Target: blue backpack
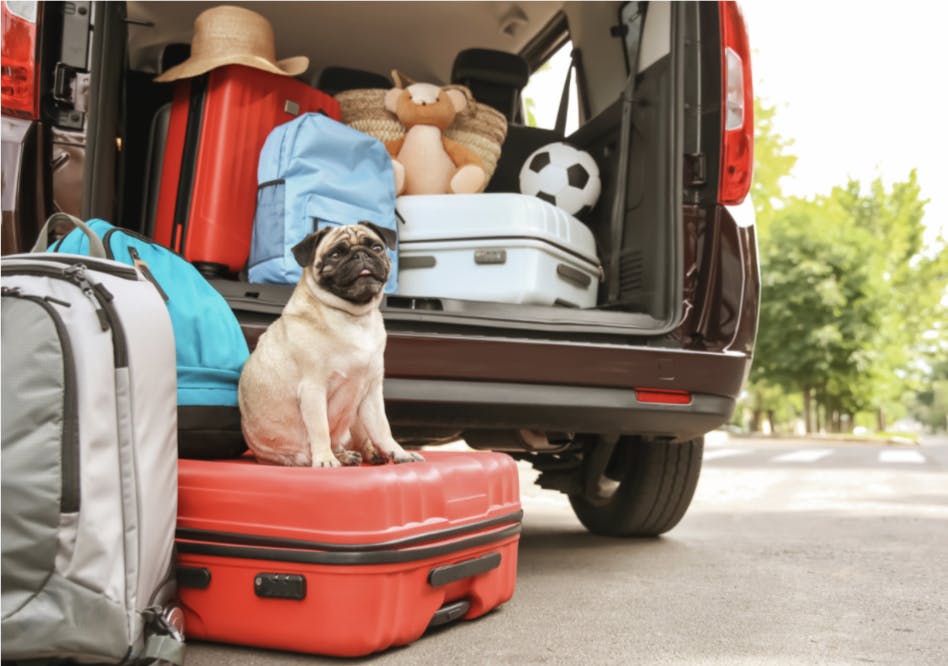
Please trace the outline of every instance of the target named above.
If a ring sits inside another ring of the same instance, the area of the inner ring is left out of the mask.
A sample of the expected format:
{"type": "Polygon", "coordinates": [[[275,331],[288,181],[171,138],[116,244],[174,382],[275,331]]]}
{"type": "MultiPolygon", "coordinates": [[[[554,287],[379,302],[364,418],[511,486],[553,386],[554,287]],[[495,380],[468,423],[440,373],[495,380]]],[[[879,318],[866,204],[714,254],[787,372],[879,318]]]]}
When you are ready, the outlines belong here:
{"type": "MultiPolygon", "coordinates": [[[[238,321],[225,300],[189,262],[153,241],[128,230],[117,228],[102,219],[92,219],[87,224],[102,240],[108,258],[137,267],[146,278],[153,283],[166,302],[171,317],[176,347],[179,452],[182,457],[216,458],[237,456],[246,448],[241,435],[237,396],[238,379],[250,352],[238,321]]],[[[89,240],[77,227],[48,251],[89,255],[89,240]]]]}
{"type": "MultiPolygon", "coordinates": [[[[248,280],[252,283],[294,284],[300,280],[302,270],[293,256],[292,247],[318,229],[367,221],[396,232],[394,175],[390,155],[379,140],[318,113],[306,113],[291,121],[276,127],[267,138],[259,157],[257,201],[248,266],[248,280]]],[[[395,293],[397,286],[397,250],[388,250],[393,267],[384,292],[395,293]]]]}

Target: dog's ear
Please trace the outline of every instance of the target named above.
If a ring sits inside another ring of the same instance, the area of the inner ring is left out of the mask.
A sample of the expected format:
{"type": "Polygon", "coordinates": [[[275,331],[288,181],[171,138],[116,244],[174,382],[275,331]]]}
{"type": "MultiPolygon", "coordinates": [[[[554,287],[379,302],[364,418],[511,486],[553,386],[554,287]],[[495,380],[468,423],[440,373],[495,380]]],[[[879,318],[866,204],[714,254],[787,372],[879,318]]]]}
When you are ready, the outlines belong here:
{"type": "Polygon", "coordinates": [[[300,266],[304,268],[312,264],[314,259],[317,246],[330,231],[332,227],[326,227],[309,235],[292,248],[293,255],[300,266]]]}
{"type": "Polygon", "coordinates": [[[368,227],[382,239],[389,249],[396,250],[397,233],[394,230],[383,228],[369,221],[361,221],[357,224],[368,227]]]}

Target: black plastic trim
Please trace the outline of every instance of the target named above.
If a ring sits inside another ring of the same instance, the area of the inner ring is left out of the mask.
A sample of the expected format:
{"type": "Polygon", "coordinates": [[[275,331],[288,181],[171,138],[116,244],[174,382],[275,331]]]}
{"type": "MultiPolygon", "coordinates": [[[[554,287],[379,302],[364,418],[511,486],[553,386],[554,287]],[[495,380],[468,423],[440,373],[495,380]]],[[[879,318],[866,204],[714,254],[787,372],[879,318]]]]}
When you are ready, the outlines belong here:
{"type": "Polygon", "coordinates": [[[176,569],[176,577],[178,588],[205,589],[210,585],[212,579],[212,575],[210,570],[204,567],[178,566],[176,569]]]}
{"type": "Polygon", "coordinates": [[[176,543],[179,553],[199,554],[226,557],[312,564],[337,565],[368,565],[406,563],[448,555],[459,551],[499,542],[506,539],[519,535],[522,529],[520,523],[498,530],[475,535],[469,538],[441,544],[402,550],[347,552],[331,552],[276,548],[265,548],[195,542],[178,540],[176,543]]]}
{"type": "Polygon", "coordinates": [[[307,591],[307,582],[305,576],[296,574],[260,572],[254,576],[254,594],[261,598],[300,600],[305,599],[307,591]]]}
{"type": "MultiPolygon", "coordinates": [[[[408,326],[482,327],[486,329],[501,329],[508,333],[521,331],[538,332],[559,336],[572,335],[571,340],[576,342],[576,334],[588,334],[599,337],[608,335],[623,336],[623,343],[629,340],[628,336],[650,334],[665,324],[649,315],[640,313],[570,308],[542,305],[528,305],[402,295],[389,295],[383,303],[382,311],[388,333],[405,328],[396,326],[396,322],[403,322],[408,326]]],[[[264,328],[280,315],[296,285],[252,284],[232,280],[210,279],[210,283],[223,295],[243,325],[252,321],[264,328]]]]}
{"type": "Polygon", "coordinates": [[[500,566],[502,558],[500,553],[491,553],[480,557],[465,561],[432,569],[429,573],[428,582],[433,587],[439,587],[496,569],[500,566]]]}
{"type": "Polygon", "coordinates": [[[223,543],[231,545],[247,545],[274,548],[290,548],[316,550],[331,552],[360,552],[390,550],[411,547],[434,541],[442,541],[498,526],[522,522],[523,510],[466,525],[430,532],[420,535],[382,542],[363,544],[340,544],[234,533],[180,528],[176,530],[176,538],[223,543]]]}
{"type": "Polygon", "coordinates": [[[470,601],[463,599],[446,604],[436,611],[428,625],[428,629],[453,622],[461,618],[466,615],[470,608],[470,601]]]}
{"type": "Polygon", "coordinates": [[[176,237],[180,245],[175,249],[182,254],[184,254],[188,221],[190,214],[191,200],[203,119],[204,106],[209,79],[209,75],[205,74],[190,80],[190,98],[176,198],[172,229],[172,245],[176,237]]]}

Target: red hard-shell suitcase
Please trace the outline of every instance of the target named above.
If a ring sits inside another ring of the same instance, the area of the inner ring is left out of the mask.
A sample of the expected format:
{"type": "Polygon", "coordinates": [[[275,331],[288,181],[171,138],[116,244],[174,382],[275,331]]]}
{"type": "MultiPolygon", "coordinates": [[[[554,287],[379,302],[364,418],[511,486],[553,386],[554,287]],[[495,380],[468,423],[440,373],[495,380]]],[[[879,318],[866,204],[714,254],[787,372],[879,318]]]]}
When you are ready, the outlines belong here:
{"type": "Polygon", "coordinates": [[[334,98],[293,78],[239,65],[230,65],[212,70],[209,74],[178,82],[172,103],[154,230],[154,239],[212,274],[243,269],[249,254],[257,185],[257,165],[260,151],[271,129],[305,112],[322,112],[336,120],[340,118],[339,107],[334,98]]]}
{"type": "Polygon", "coordinates": [[[180,460],[177,538],[179,596],[185,612],[185,630],[188,638],[339,656],[357,656],[416,641],[430,625],[477,617],[511,598],[515,584],[521,516],[517,464],[506,454],[425,451],[425,463],[335,468],[276,467],[257,464],[250,458],[225,461],[180,460]]]}

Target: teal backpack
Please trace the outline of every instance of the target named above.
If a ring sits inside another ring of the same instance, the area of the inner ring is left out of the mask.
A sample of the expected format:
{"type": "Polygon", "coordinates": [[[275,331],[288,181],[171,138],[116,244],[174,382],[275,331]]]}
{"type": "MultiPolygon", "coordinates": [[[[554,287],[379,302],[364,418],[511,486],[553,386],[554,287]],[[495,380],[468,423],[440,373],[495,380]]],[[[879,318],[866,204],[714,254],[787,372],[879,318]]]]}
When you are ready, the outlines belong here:
{"type": "MultiPolygon", "coordinates": [[[[248,266],[248,279],[250,283],[297,284],[303,271],[292,254],[292,247],[319,228],[368,222],[396,232],[395,183],[391,157],[378,139],[340,123],[320,113],[306,113],[293,120],[276,127],[268,136],[259,156],[257,200],[248,266]]],[[[385,289],[386,294],[397,291],[397,250],[388,250],[392,268],[385,289]]]]}
{"type": "MultiPolygon", "coordinates": [[[[174,332],[176,348],[179,456],[189,458],[211,458],[236,457],[246,450],[241,434],[237,395],[238,380],[243,366],[249,355],[248,347],[236,317],[224,299],[191,264],[170,250],[145,237],[126,229],[118,228],[101,219],[93,219],[86,223],[101,238],[108,258],[137,267],[144,276],[155,285],[168,307],[174,332]]],[[[89,242],[84,233],[77,227],[47,251],[89,255],[89,242]]]]}

